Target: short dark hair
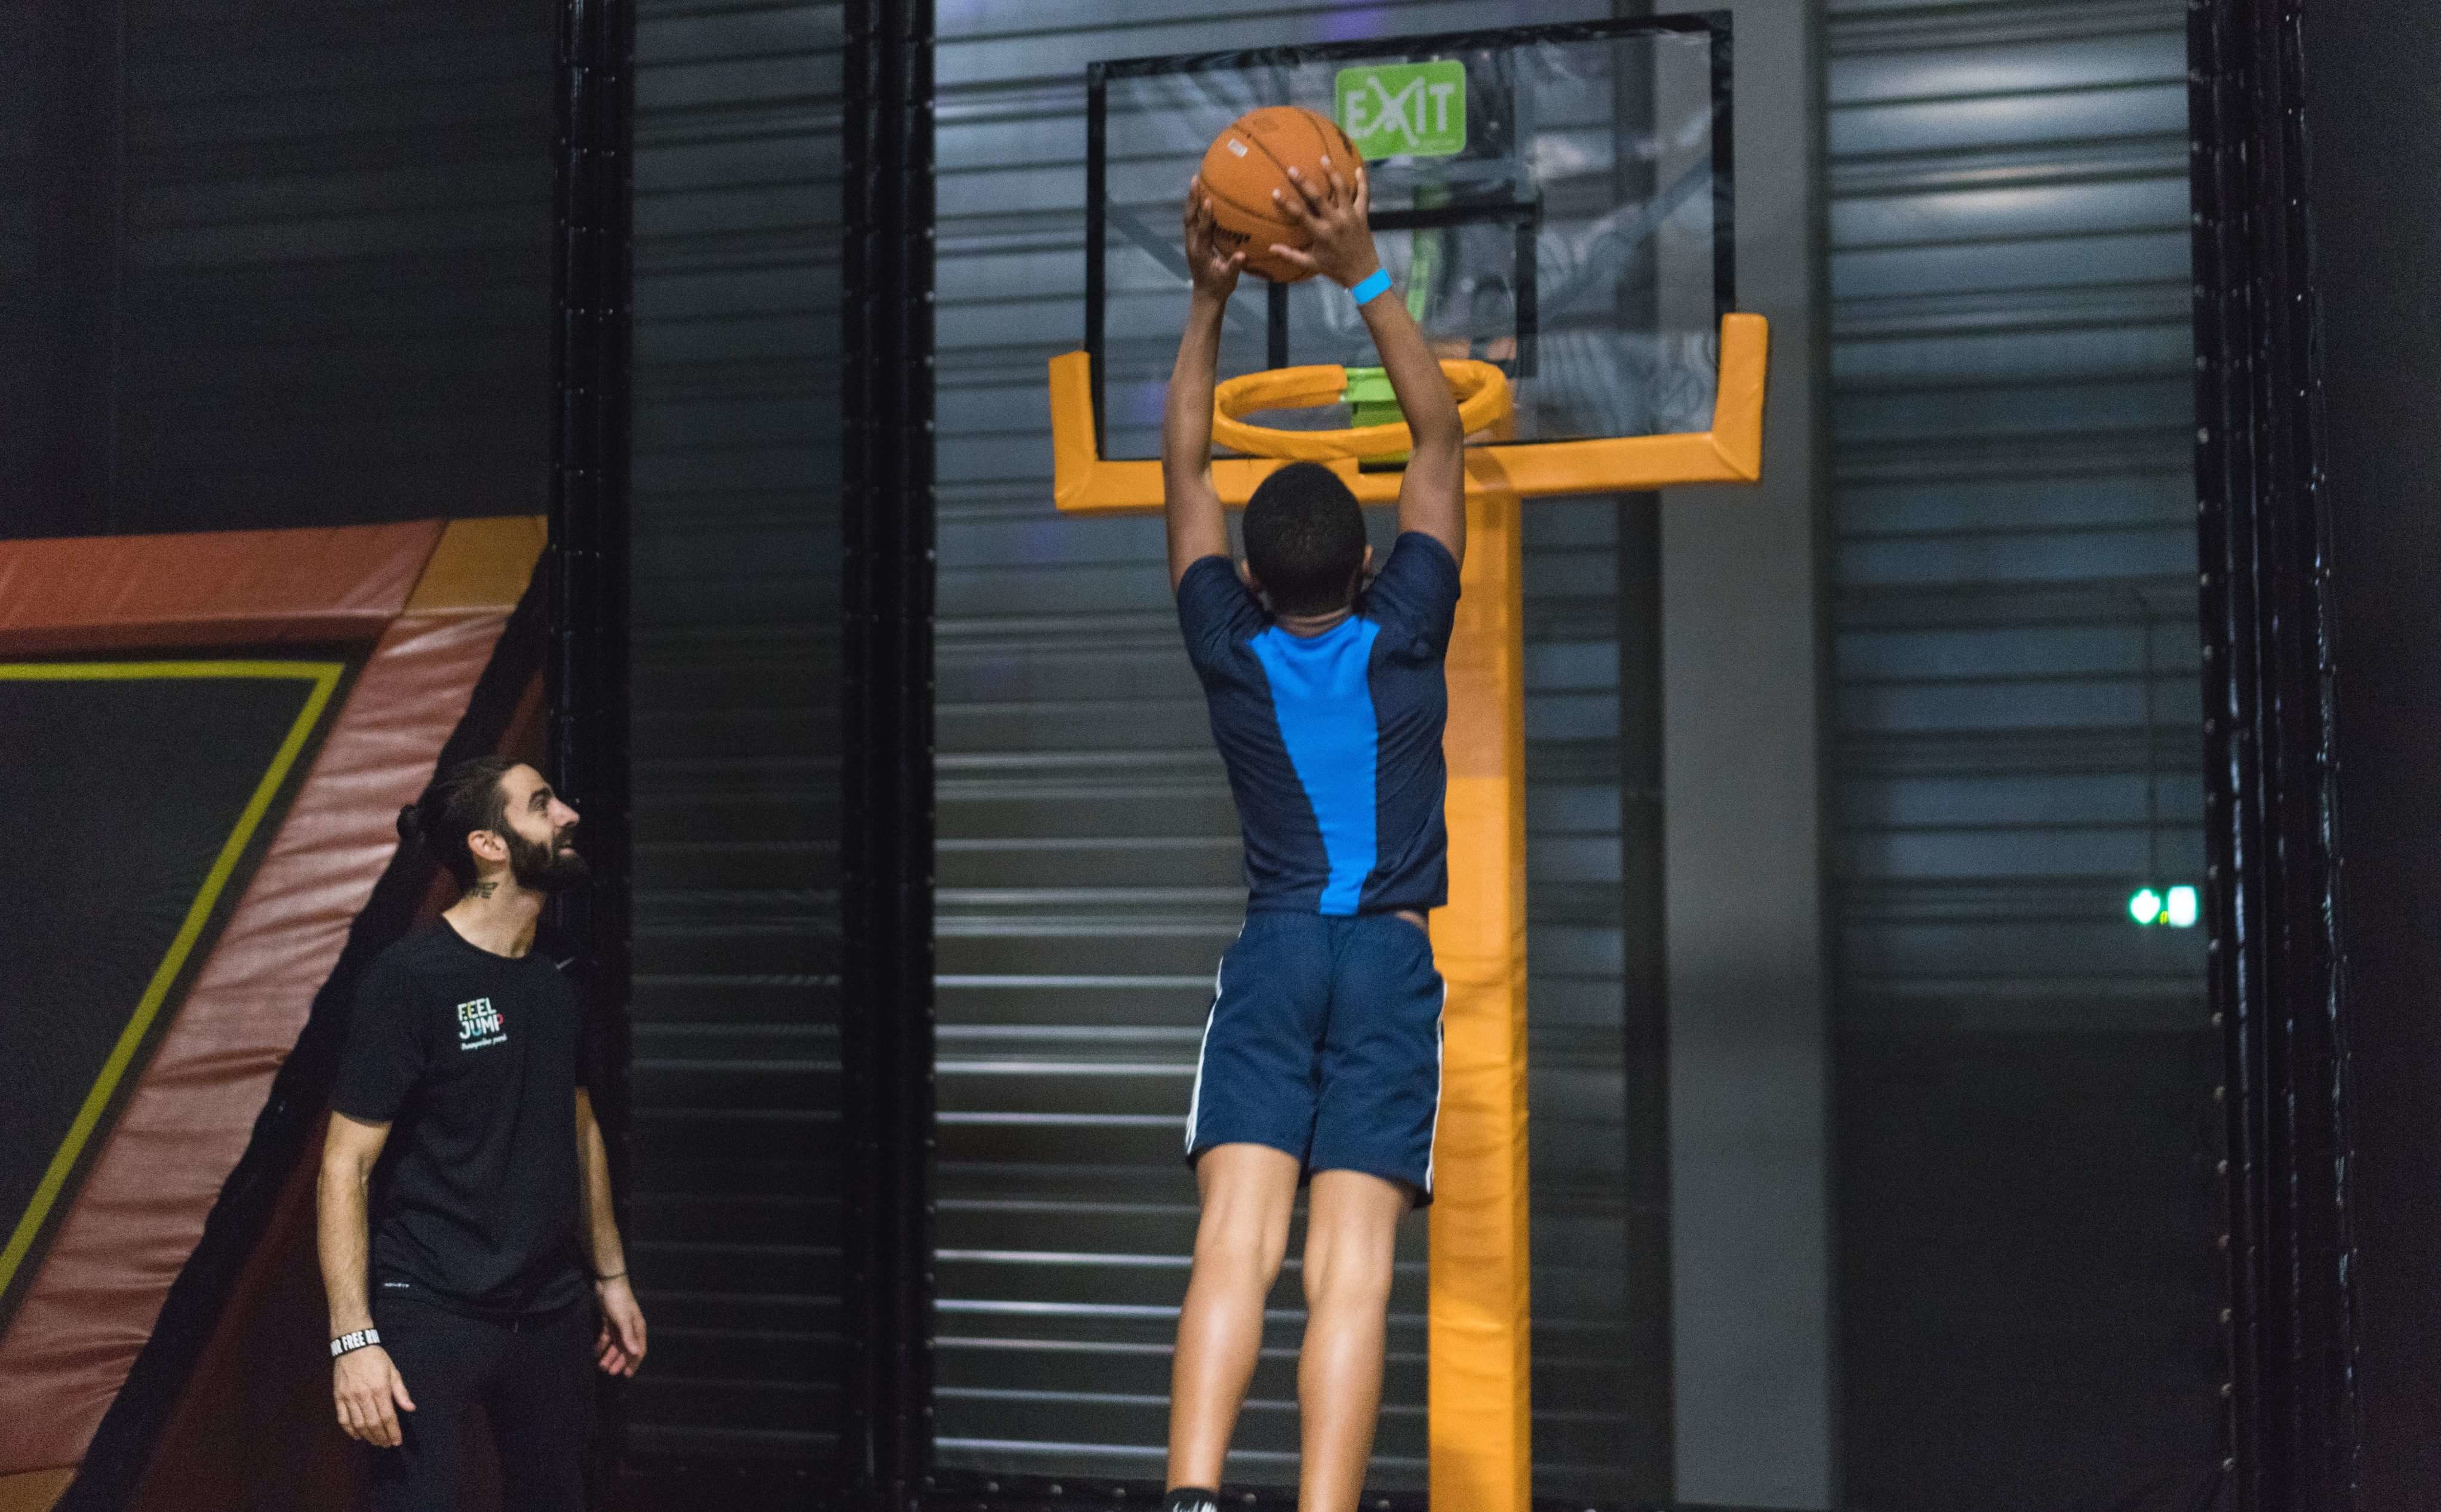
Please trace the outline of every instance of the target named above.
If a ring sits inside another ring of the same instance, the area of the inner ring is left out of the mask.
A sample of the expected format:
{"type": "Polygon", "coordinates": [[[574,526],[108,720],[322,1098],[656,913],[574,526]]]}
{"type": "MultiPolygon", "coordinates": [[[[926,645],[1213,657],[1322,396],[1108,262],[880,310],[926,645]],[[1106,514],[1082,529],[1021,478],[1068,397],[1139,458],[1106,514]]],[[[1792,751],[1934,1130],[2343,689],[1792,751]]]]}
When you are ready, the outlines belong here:
{"type": "Polygon", "coordinates": [[[466,838],[479,829],[506,835],[508,799],[500,780],[520,762],[512,757],[494,755],[474,758],[459,763],[429,783],[416,801],[401,810],[396,824],[403,842],[421,845],[464,887],[476,881],[477,865],[466,838]]]}
{"type": "Polygon", "coordinates": [[[1321,614],[1348,604],[1355,577],[1362,567],[1366,544],[1363,513],[1350,490],[1329,468],[1302,460],[1278,469],[1259,482],[1244,512],[1243,537],[1248,567],[1268,597],[1275,614],[1321,614]]]}

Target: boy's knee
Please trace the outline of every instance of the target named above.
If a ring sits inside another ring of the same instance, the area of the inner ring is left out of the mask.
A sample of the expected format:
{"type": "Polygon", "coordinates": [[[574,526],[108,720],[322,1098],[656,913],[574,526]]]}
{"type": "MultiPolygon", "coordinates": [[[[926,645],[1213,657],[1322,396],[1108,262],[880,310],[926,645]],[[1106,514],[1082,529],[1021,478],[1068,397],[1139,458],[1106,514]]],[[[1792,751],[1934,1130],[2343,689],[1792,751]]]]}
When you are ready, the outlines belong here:
{"type": "Polygon", "coordinates": [[[1393,1274],[1393,1255],[1389,1245],[1310,1245],[1303,1268],[1304,1291],[1310,1311],[1387,1307],[1393,1274]]]}
{"type": "Polygon", "coordinates": [[[1267,1287],[1276,1277],[1285,1258],[1286,1224],[1275,1224],[1261,1212],[1226,1208],[1206,1213],[1198,1226],[1194,1260],[1199,1270],[1213,1266],[1257,1276],[1267,1287]]]}

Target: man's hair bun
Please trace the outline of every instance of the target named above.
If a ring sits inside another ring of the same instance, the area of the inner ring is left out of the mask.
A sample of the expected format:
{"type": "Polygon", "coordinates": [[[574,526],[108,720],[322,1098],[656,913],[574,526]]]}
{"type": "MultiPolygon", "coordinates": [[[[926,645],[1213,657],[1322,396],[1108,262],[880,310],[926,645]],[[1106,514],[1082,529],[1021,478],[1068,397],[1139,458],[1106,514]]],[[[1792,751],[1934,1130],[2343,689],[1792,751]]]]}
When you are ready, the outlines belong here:
{"type": "Polygon", "coordinates": [[[397,825],[403,840],[420,844],[456,877],[461,886],[470,886],[476,878],[476,863],[466,841],[472,831],[507,832],[507,800],[499,780],[519,763],[513,757],[493,754],[458,763],[428,785],[416,802],[402,811],[397,825]]]}

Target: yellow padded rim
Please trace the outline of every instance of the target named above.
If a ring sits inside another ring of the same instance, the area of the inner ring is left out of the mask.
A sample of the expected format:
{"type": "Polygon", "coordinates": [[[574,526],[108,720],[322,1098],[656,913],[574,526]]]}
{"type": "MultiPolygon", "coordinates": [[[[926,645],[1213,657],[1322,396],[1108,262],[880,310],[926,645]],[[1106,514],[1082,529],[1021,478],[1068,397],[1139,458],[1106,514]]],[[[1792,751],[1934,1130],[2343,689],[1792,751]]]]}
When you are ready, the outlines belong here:
{"type": "MultiPolygon", "coordinates": [[[[1347,370],[1339,365],[1316,365],[1266,370],[1223,381],[1215,388],[1214,441],[1241,455],[1314,461],[1391,455],[1412,449],[1410,427],[1405,423],[1314,431],[1290,430],[1247,424],[1239,416],[1267,409],[1315,407],[1339,402],[1347,389],[1347,370]]],[[[1513,396],[1505,373],[1490,362],[1444,359],[1439,365],[1457,401],[1462,432],[1471,436],[1498,423],[1513,412],[1513,396]]]]}

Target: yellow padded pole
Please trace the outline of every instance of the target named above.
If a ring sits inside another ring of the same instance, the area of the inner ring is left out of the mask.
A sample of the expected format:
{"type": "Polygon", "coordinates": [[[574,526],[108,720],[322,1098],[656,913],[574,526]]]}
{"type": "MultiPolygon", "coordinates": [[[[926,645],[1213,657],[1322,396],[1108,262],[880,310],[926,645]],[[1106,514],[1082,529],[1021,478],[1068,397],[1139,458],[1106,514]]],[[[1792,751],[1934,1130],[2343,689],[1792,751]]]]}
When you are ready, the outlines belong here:
{"type": "Polygon", "coordinates": [[[1432,914],[1430,934],[1445,983],[1442,1100],[1437,1135],[1429,1246],[1429,1490],[1433,1506],[1471,1512],[1528,1512],[1531,1501],[1529,1227],[1527,1134],[1526,887],[1521,501],[1516,495],[1475,493],[1468,497],[1468,539],[1456,627],[1446,666],[1450,711],[1447,732],[1450,906],[1432,914]]]}

